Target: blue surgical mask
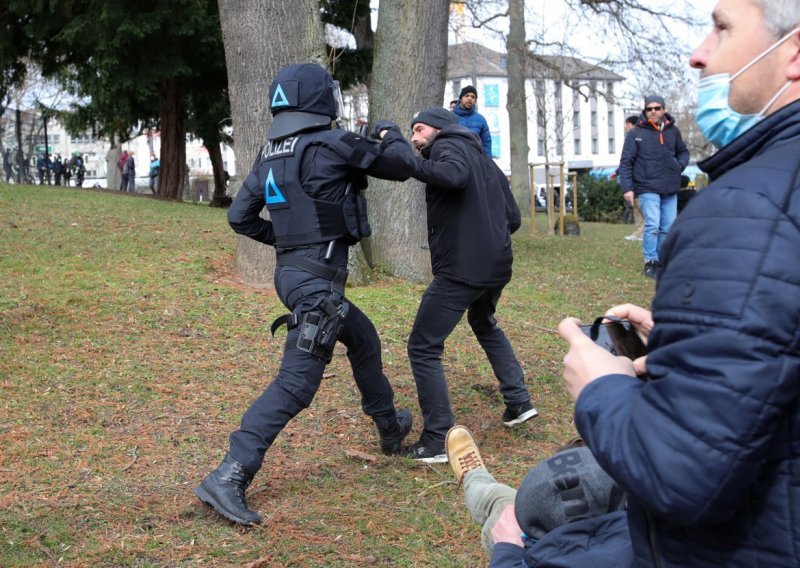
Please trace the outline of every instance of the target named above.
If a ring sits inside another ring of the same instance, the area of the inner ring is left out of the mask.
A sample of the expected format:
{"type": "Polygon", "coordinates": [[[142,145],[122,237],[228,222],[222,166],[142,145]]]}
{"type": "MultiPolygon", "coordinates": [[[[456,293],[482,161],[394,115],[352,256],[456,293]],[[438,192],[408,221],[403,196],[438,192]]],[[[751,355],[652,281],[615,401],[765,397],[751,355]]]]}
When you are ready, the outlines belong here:
{"type": "Polygon", "coordinates": [[[733,110],[729,104],[729,95],[731,82],[782,44],[800,30],[796,28],[764,51],[732,76],[728,73],[722,73],[702,78],[699,83],[698,101],[696,116],[696,123],[707,140],[719,147],[725,146],[759,122],[764,118],[766,113],[774,103],[793,82],[789,81],[773,96],[759,113],[744,115],[733,110]]]}

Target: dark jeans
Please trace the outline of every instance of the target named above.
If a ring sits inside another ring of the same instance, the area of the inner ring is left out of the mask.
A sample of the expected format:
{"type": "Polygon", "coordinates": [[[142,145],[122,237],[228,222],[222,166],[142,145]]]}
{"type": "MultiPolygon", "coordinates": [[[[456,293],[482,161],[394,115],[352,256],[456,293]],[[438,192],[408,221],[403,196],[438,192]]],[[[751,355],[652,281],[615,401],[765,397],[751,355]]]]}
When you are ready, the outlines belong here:
{"type": "Polygon", "coordinates": [[[449,400],[447,383],[441,361],[445,341],[467,310],[468,322],[486,355],[499,382],[499,388],[506,405],[513,406],[529,401],[531,397],[525,384],[523,371],[506,336],[497,324],[494,314],[504,286],[477,288],[436,276],[423,295],[408,342],[408,354],[417,389],[419,402],[423,414],[424,428],[421,439],[439,443],[443,441],[447,432],[455,423],[449,400]]]}
{"type": "MultiPolygon", "coordinates": [[[[320,385],[326,364],[323,360],[297,348],[299,327],[288,332],[281,366],[276,378],[243,414],[240,427],[230,435],[230,454],[253,474],[260,469],[265,453],[288,422],[311,403],[320,385]]],[[[395,417],[394,394],[387,377],[383,374],[380,341],[374,325],[358,307],[349,301],[349,312],[344,322],[344,330],[339,339],[347,348],[347,356],[351,365],[356,385],[361,394],[363,411],[372,418],[378,428],[389,428],[395,417]]],[[[291,310],[299,306],[309,308],[319,296],[329,294],[330,282],[292,267],[279,267],[276,271],[276,289],[281,300],[291,310]]]]}

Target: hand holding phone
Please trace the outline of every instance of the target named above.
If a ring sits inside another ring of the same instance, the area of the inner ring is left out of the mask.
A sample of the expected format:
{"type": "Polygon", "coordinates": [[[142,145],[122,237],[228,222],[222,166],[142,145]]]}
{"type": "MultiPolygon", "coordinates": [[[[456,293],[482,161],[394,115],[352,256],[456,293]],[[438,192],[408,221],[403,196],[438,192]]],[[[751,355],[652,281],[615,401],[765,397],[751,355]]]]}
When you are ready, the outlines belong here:
{"type": "Polygon", "coordinates": [[[632,360],[647,355],[646,348],[631,322],[610,316],[596,318],[592,324],[580,326],[583,332],[598,345],[615,355],[625,356],[632,360]]]}
{"type": "Polygon", "coordinates": [[[607,315],[608,316],[596,318],[592,324],[580,326],[581,330],[596,344],[614,355],[627,357],[633,361],[647,355],[647,349],[632,323],[626,320],[607,315]]]}

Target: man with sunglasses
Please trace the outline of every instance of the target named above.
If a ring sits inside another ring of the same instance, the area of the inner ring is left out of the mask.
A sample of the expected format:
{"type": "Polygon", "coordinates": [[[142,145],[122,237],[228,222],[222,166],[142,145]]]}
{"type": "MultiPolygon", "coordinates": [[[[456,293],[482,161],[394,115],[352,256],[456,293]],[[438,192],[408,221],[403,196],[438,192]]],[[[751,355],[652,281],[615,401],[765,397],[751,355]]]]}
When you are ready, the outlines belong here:
{"type": "Polygon", "coordinates": [[[666,110],[665,100],[660,96],[652,95],[646,97],[643,111],[634,127],[625,138],[619,169],[619,178],[625,200],[633,206],[635,198],[639,200],[645,223],[642,243],[644,262],[644,276],[655,280],[659,267],[659,253],[663,242],[677,214],[677,195],[680,190],[680,175],[689,162],[689,152],[672,117],[666,110]]]}

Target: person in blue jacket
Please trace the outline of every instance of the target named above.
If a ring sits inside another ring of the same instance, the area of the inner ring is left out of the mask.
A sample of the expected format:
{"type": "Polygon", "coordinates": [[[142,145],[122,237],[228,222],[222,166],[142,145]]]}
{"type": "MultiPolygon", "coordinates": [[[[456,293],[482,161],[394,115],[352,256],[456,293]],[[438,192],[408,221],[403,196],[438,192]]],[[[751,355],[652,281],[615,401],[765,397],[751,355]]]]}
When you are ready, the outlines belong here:
{"type": "Polygon", "coordinates": [[[701,73],[696,120],[705,137],[721,149],[699,165],[712,182],[686,206],[665,243],[652,311],[629,305],[616,306],[609,313],[631,320],[648,340],[648,356],[632,363],[613,356],[594,345],[569,317],[558,328],[571,347],[565,359],[565,381],[575,401],[575,424],[599,463],[629,495],[628,521],[636,566],[683,567],[800,566],[800,305],[800,61],[800,2],[777,0],[720,0],[713,12],[714,27],[689,60],[701,73]],[[647,382],[635,377],[646,371],[647,382]]]}
{"type": "Polygon", "coordinates": [[[649,278],[655,279],[660,263],[660,250],[677,214],[677,196],[680,190],[680,175],[689,162],[689,152],[675,123],[675,119],[667,111],[664,98],[657,95],[646,96],[644,108],[634,127],[626,134],[618,170],[620,185],[626,202],[633,206],[638,199],[644,218],[642,241],[644,264],[643,274],[649,278]]]}
{"type": "Polygon", "coordinates": [[[625,494],[597,463],[591,452],[580,439],[574,440],[530,470],[517,490],[498,482],[488,471],[471,433],[464,426],[454,426],[447,434],[447,455],[457,480],[464,487],[465,503],[473,519],[482,526],[482,545],[491,556],[491,566],[498,568],[533,566],[541,568],[571,568],[587,566],[594,568],[620,568],[631,564],[631,550],[624,509],[626,501],[625,494]]]}
{"type": "Polygon", "coordinates": [[[484,116],[477,112],[477,91],[474,86],[468,85],[461,90],[458,104],[452,110],[459,118],[459,124],[467,128],[479,136],[483,151],[487,156],[492,157],[492,146],[491,137],[487,121],[484,116]]]}

